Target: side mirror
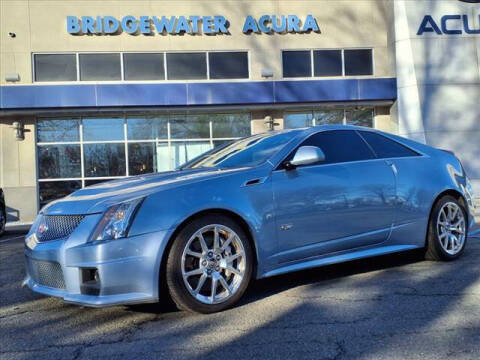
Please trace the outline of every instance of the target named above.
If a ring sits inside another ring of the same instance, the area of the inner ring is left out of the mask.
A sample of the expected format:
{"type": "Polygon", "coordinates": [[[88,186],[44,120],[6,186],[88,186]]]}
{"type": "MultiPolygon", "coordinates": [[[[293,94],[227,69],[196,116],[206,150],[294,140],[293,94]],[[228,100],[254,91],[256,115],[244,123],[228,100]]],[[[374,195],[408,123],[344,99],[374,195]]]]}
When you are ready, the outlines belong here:
{"type": "Polygon", "coordinates": [[[314,146],[301,146],[296,152],[293,159],[285,164],[285,168],[288,170],[292,169],[298,166],[305,165],[310,165],[318,163],[325,161],[325,155],[322,150],[318,147],[314,146]]]}

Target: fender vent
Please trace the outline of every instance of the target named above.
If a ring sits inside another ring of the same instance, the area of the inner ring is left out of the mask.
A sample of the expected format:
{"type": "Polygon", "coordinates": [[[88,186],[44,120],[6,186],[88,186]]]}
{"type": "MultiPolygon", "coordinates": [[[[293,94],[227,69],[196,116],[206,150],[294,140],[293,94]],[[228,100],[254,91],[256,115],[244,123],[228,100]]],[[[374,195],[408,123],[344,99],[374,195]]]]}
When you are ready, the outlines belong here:
{"type": "Polygon", "coordinates": [[[250,186],[264,183],[266,179],[267,178],[256,178],[247,181],[242,185],[245,186],[250,186]]]}

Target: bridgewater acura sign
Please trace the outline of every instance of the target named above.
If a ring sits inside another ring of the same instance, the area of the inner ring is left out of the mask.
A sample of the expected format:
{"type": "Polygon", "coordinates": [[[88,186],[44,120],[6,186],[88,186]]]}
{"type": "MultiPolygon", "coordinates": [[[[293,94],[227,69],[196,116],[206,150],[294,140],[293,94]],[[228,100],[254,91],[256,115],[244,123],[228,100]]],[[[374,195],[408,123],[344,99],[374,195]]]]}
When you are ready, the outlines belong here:
{"type": "MultiPolygon", "coordinates": [[[[115,35],[124,32],[133,35],[141,34],[152,35],[156,33],[161,35],[170,34],[176,35],[181,34],[197,35],[202,34],[210,35],[229,34],[230,21],[222,15],[208,16],[199,16],[195,15],[185,16],[160,16],[142,16],[136,17],[128,15],[120,19],[107,15],[94,17],[88,16],[67,16],[66,23],[68,33],[74,35],[84,35],[91,34],[102,35],[106,34],[115,35]]],[[[263,33],[267,34],[278,33],[307,33],[312,32],[321,33],[314,15],[309,14],[302,18],[296,15],[262,15],[258,19],[251,15],[247,15],[243,23],[242,32],[246,34],[255,33],[263,33]]]]}

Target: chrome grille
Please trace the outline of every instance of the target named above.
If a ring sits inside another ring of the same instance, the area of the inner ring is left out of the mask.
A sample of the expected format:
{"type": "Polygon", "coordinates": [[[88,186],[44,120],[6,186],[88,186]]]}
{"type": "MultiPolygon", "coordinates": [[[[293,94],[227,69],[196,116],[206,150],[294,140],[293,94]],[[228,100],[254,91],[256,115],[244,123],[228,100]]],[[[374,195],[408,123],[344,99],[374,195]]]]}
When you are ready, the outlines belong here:
{"type": "Polygon", "coordinates": [[[47,215],[43,217],[44,224],[43,231],[40,231],[40,227],[37,231],[37,235],[38,241],[42,242],[60,239],[69,237],[77,227],[83,219],[85,215],[47,215]]]}
{"type": "Polygon", "coordinates": [[[42,261],[33,259],[26,257],[27,268],[27,272],[34,282],[40,285],[52,288],[61,289],[65,289],[65,284],[62,270],[61,265],[57,262],[42,261]]]}

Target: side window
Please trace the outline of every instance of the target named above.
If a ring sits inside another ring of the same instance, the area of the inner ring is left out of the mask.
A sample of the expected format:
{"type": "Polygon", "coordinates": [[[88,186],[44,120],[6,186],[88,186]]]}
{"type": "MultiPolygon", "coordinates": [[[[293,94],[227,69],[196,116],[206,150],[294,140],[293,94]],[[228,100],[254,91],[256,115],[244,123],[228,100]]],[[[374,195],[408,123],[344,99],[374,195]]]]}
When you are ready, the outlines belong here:
{"type": "Polygon", "coordinates": [[[365,139],[372,148],[376,154],[380,158],[390,158],[401,157],[418,156],[419,154],[403,145],[386,137],[376,133],[365,131],[360,131],[361,136],[365,139]]]}
{"type": "MultiPolygon", "coordinates": [[[[325,161],[321,164],[328,164],[373,159],[375,156],[358,134],[354,131],[348,130],[334,130],[328,131],[320,132],[311,136],[303,142],[300,146],[316,146],[322,149],[325,155],[325,161]]],[[[295,151],[289,157],[293,158],[295,151]]]]}

